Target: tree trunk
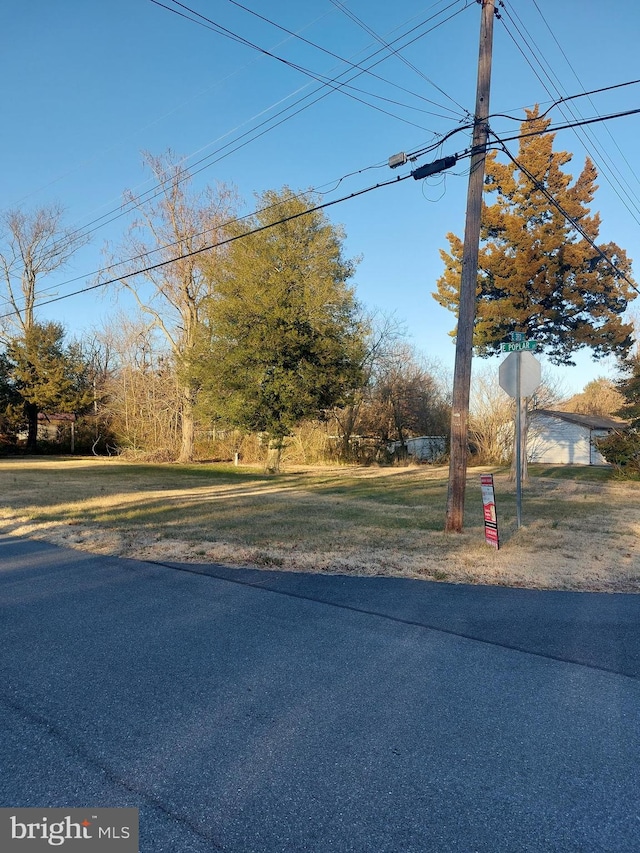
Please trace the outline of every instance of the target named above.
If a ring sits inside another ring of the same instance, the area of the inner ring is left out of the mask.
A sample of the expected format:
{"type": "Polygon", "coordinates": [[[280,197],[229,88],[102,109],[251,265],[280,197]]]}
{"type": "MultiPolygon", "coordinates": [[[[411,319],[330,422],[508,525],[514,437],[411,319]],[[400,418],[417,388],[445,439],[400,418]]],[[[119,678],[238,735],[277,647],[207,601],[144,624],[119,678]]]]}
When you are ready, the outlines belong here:
{"type": "Polygon", "coordinates": [[[281,437],[273,438],[270,437],[265,468],[265,472],[269,474],[276,474],[280,473],[280,467],[283,444],[283,440],[281,437]]]}
{"type": "Polygon", "coordinates": [[[28,429],[26,447],[25,449],[27,453],[37,453],[37,439],[38,417],[38,408],[36,404],[32,403],[25,403],[24,408],[28,423],[28,429]]]}
{"type": "Polygon", "coordinates": [[[358,413],[359,405],[354,404],[350,404],[343,409],[344,417],[340,418],[336,415],[336,420],[341,430],[340,445],[340,459],[344,462],[350,462],[354,460],[351,444],[351,439],[354,431],[358,413]]]}
{"type": "Polygon", "coordinates": [[[192,387],[186,386],[183,390],[181,414],[181,447],[177,462],[184,463],[192,462],[194,457],[194,436],[195,432],[194,423],[194,397],[192,387]]]}

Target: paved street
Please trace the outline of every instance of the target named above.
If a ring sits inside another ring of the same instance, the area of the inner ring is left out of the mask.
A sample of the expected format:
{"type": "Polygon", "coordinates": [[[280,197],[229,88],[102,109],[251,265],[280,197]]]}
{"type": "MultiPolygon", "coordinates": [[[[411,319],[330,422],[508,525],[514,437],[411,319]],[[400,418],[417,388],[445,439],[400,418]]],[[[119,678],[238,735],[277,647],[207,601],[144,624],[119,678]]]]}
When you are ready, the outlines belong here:
{"type": "Polygon", "coordinates": [[[428,583],[397,579],[336,577],[143,562],[88,555],[42,543],[0,537],[0,622],[1,688],[0,806],[132,806],[140,809],[141,850],[145,853],[304,853],[514,853],[522,851],[636,853],[640,827],[640,596],[542,592],[428,583]]]}

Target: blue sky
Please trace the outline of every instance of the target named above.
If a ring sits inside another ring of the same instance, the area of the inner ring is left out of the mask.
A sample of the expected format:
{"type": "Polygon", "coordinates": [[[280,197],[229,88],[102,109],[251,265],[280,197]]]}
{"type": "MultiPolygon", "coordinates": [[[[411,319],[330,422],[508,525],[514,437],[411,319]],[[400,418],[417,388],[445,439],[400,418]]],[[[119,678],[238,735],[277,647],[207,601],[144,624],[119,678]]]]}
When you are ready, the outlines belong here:
{"type": "MultiPolygon", "coordinates": [[[[398,6],[379,0],[243,0],[243,5],[297,35],[289,35],[227,0],[189,0],[185,4],[230,31],[324,78],[334,78],[357,63],[374,68],[352,80],[348,91],[329,91],[296,69],[145,0],[5,0],[1,64],[3,123],[0,192],[2,207],[32,209],[58,200],[67,210],[67,222],[79,228],[114,210],[69,268],[46,284],[59,296],[82,287],[103,264],[104,241],[117,243],[128,225],[126,217],[115,218],[124,190],[151,187],[142,165],[141,150],[159,154],[171,147],[189,166],[205,158],[194,185],[226,181],[238,187],[247,213],[254,207],[254,194],[286,184],[297,190],[318,188],[328,201],[409,171],[392,172],[385,163],[392,153],[418,150],[465,123],[474,106],[480,6],[469,0],[407,0],[398,6]],[[388,42],[398,38],[399,57],[382,48],[372,33],[388,42]],[[289,115],[321,95],[326,95],[293,116],[289,115]],[[272,128],[281,109],[287,120],[272,128]]],[[[468,161],[462,161],[448,173],[420,182],[408,180],[332,207],[329,218],[345,227],[347,255],[362,257],[355,279],[358,298],[370,308],[398,315],[417,348],[449,369],[453,366],[452,317],[430,297],[442,268],[438,249],[446,247],[446,232],[463,233],[468,161]]],[[[593,0],[507,0],[495,25],[491,112],[522,118],[523,108],[540,102],[545,108],[558,98],[640,78],[637,59],[640,13],[632,0],[617,3],[614,16],[593,0]]],[[[571,172],[578,174],[588,153],[598,166],[600,187],[594,206],[602,215],[601,241],[614,240],[638,260],[640,168],[640,115],[599,123],[586,131],[563,130],[556,136],[556,147],[574,152],[571,172]]],[[[71,333],[98,327],[116,309],[113,300],[91,293],[42,307],[40,316],[63,321],[71,333]]],[[[638,108],[640,86],[635,85],[576,100],[550,113],[556,122],[638,108]]],[[[593,363],[588,355],[562,373],[567,391],[575,391],[613,366],[593,363]]],[[[427,159],[463,151],[470,142],[467,132],[458,132],[427,159]]],[[[502,135],[516,133],[519,122],[495,117],[491,129],[502,135]]],[[[171,0],[162,2],[188,15],[171,0]]]]}

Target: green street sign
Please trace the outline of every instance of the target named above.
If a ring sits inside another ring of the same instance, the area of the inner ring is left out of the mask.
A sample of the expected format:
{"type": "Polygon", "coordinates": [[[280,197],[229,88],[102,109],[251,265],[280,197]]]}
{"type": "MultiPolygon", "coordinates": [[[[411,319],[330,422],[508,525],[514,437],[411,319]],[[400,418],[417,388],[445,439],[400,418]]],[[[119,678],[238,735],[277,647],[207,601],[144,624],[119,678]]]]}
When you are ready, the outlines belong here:
{"type": "Polygon", "coordinates": [[[528,351],[534,351],[537,347],[537,342],[533,340],[525,340],[517,342],[505,342],[501,343],[501,352],[506,353],[528,351]]]}

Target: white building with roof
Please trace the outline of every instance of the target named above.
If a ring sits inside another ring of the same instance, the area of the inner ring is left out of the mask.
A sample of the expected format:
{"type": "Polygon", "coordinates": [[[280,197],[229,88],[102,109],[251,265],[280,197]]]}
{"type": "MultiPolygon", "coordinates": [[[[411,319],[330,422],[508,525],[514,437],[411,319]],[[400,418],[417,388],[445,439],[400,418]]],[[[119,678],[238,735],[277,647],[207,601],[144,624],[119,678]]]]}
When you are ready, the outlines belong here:
{"type": "Polygon", "coordinates": [[[624,422],[613,418],[587,414],[539,409],[530,413],[527,441],[527,457],[530,463],[552,464],[606,465],[608,464],[595,445],[597,439],[609,435],[613,430],[626,428],[624,422]]]}

